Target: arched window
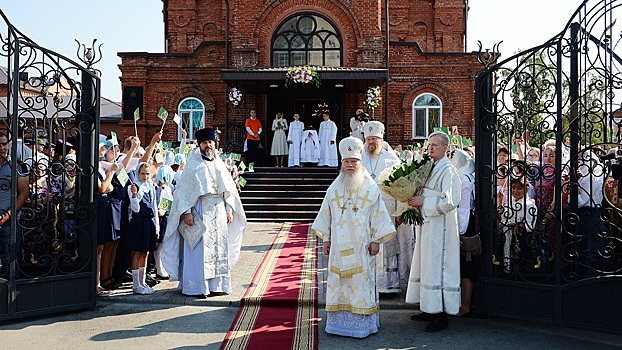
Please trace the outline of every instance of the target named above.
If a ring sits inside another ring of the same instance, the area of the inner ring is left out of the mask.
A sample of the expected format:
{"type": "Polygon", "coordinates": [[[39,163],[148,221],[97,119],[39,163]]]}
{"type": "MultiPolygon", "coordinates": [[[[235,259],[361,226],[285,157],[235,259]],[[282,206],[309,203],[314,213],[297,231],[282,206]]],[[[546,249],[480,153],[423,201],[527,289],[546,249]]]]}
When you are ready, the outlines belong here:
{"type": "Polygon", "coordinates": [[[178,130],[178,140],[181,140],[181,127],[188,133],[188,138],[193,139],[194,137],[194,132],[205,127],[204,114],[205,116],[205,109],[203,103],[197,99],[191,97],[183,100],[180,104],[178,110],[178,114],[181,120],[181,124],[178,130]]]}
{"type": "Polygon", "coordinates": [[[442,105],[440,99],[434,95],[426,93],[418,96],[414,101],[412,105],[412,138],[425,138],[433,131],[435,127],[440,127],[442,124],[442,117],[441,113],[442,109],[442,105]]]}
{"type": "Polygon", "coordinates": [[[308,65],[327,66],[341,66],[342,46],[341,38],[334,25],[325,18],[315,14],[296,14],[285,20],[279,27],[274,34],[271,42],[272,48],[272,66],[280,67],[308,65]]]}

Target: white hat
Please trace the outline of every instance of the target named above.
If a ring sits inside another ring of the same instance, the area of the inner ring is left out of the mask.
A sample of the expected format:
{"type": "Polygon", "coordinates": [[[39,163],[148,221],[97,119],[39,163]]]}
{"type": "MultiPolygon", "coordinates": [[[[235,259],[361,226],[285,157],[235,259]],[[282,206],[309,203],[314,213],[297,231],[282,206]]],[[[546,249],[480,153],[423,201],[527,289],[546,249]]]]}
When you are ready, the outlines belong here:
{"type": "Polygon", "coordinates": [[[364,146],[362,141],[358,138],[354,137],[348,137],[341,140],[339,144],[339,149],[342,159],[354,158],[362,161],[362,154],[364,146]]]}
{"type": "Polygon", "coordinates": [[[383,139],[384,132],[385,128],[383,124],[381,122],[377,121],[370,121],[365,124],[364,129],[364,136],[367,137],[378,137],[382,139],[383,139]]]}

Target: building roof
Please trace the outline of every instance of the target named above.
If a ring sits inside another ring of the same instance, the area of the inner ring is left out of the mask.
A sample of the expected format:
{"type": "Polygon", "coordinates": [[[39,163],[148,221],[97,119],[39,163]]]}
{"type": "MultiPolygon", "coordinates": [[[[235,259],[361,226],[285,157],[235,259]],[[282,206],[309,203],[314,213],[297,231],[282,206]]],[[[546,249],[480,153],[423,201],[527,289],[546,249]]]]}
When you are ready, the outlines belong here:
{"type": "MultiPolygon", "coordinates": [[[[328,87],[342,90],[348,92],[365,92],[368,86],[379,85],[386,81],[388,71],[384,69],[356,67],[342,67],[310,66],[310,68],[317,72],[321,79],[323,88],[328,87]]],[[[253,93],[271,91],[284,88],[286,72],[296,67],[255,67],[251,68],[229,69],[221,69],[221,79],[230,86],[235,86],[240,87],[243,91],[253,93]]],[[[300,89],[300,84],[292,84],[289,88],[300,89]]]]}

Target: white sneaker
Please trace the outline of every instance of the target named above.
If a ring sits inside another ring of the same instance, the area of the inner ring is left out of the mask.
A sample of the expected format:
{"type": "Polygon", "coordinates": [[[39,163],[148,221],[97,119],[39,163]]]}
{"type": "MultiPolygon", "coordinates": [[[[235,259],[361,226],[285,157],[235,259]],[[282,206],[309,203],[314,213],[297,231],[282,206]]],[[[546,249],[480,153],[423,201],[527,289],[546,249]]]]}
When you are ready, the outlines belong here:
{"type": "Polygon", "coordinates": [[[141,285],[139,285],[139,286],[133,289],[134,294],[147,295],[153,294],[154,292],[154,290],[147,289],[145,288],[141,285]]]}

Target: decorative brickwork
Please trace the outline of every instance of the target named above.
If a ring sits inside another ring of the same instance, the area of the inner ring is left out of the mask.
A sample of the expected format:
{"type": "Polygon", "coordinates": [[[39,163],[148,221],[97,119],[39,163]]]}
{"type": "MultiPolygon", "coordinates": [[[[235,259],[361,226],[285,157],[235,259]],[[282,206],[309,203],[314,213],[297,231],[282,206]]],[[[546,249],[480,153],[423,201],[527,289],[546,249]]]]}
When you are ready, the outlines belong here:
{"type": "MultiPolygon", "coordinates": [[[[174,114],[183,98],[195,97],[205,105],[205,124],[225,130],[227,121],[233,119],[233,111],[226,106],[227,83],[221,79],[221,70],[270,67],[272,63],[271,49],[274,33],[284,21],[296,14],[316,14],[330,22],[340,34],[342,67],[386,69],[385,0],[229,0],[229,38],[226,46],[227,6],[225,0],[166,0],[163,13],[167,53],[120,53],[122,86],[142,86],[144,90],[143,108],[146,120],[139,121],[139,136],[145,138],[160,129],[156,114],[160,105],[174,114]]],[[[411,143],[412,105],[415,98],[422,93],[432,93],[442,100],[442,118],[444,127],[456,125],[463,134],[473,137],[473,100],[474,78],[479,67],[474,54],[464,52],[466,17],[465,2],[461,0],[389,0],[389,80],[373,82],[381,87],[383,103],[374,110],[375,119],[385,121],[386,104],[388,100],[388,120],[387,139],[392,144],[411,143]]],[[[284,75],[276,89],[266,89],[249,93],[243,89],[245,97],[244,106],[235,112],[239,121],[252,108],[257,109],[257,115],[267,129],[277,109],[285,110],[288,119],[287,101],[306,99],[340,101],[337,107],[331,105],[332,118],[340,128],[340,138],[349,133],[348,120],[357,108],[362,106],[367,82],[360,83],[354,88],[339,90],[334,87],[338,81],[324,81],[321,87],[294,87],[286,90],[283,86],[284,75]]],[[[171,122],[165,126],[165,139],[177,138],[177,127],[171,122]]],[[[121,136],[133,135],[133,122],[123,120],[121,136]]],[[[271,135],[268,130],[264,135],[268,143],[271,135]]],[[[248,82],[250,87],[259,86],[258,82],[248,82]]]]}

